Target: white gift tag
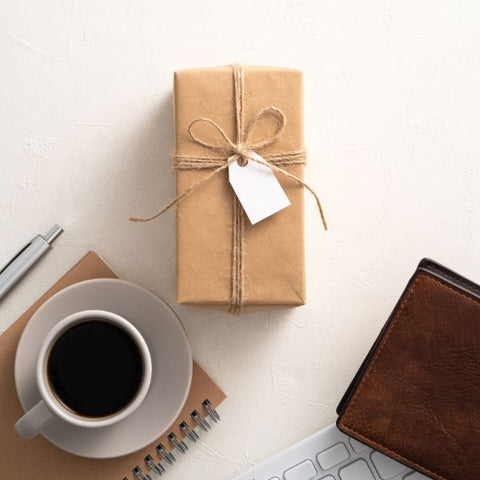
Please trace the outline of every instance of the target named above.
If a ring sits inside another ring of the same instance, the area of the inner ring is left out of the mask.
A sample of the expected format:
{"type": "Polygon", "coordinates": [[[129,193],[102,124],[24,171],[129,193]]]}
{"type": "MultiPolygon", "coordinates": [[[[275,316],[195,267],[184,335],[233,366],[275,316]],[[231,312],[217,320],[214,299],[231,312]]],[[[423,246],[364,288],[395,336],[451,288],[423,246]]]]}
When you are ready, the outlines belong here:
{"type": "Polygon", "coordinates": [[[252,151],[248,155],[263,163],[262,165],[254,161],[249,161],[247,165],[243,167],[239,166],[236,161],[229,165],[229,180],[232,187],[251,223],[254,224],[289,206],[290,202],[283,189],[271,169],[262,157],[252,151]]]}

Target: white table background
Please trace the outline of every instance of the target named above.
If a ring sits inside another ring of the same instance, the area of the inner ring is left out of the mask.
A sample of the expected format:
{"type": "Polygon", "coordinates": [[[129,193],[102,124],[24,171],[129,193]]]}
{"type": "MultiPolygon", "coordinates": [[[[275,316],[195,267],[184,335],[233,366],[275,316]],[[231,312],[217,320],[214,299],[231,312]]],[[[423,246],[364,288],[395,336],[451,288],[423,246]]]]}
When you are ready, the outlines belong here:
{"type": "Polygon", "coordinates": [[[0,13],[0,264],[9,259],[33,234],[46,232],[56,221],[66,229],[49,254],[0,305],[0,327],[4,329],[89,249],[96,250],[126,279],[145,286],[166,299],[180,315],[189,335],[195,357],[230,396],[220,410],[223,421],[171,470],[167,479],[212,480],[226,479],[335,420],[335,406],[421,257],[430,256],[479,282],[480,146],[480,3],[474,0],[370,0],[359,2],[352,0],[185,1],[1,0],[0,13]],[[320,193],[331,230],[324,234],[313,199],[306,195],[306,249],[308,265],[308,305],[292,311],[234,316],[175,304],[175,228],[173,211],[151,224],[129,224],[128,216],[150,214],[174,196],[174,177],[169,168],[169,150],[172,144],[172,73],[176,69],[234,63],[294,66],[305,72],[305,122],[309,161],[306,180],[320,193]]]}

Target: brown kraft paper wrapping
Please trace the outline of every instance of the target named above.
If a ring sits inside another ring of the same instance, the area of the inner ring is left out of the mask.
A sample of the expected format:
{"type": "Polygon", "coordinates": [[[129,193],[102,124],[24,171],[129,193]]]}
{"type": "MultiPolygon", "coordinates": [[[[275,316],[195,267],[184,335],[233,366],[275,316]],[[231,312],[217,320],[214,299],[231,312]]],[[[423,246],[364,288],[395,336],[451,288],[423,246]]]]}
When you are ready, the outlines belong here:
{"type": "MultiPolygon", "coordinates": [[[[224,169],[197,188],[177,204],[177,301],[182,304],[195,305],[237,313],[267,308],[300,306],[305,303],[304,229],[304,193],[302,185],[281,173],[275,173],[290,201],[290,206],[253,226],[244,215],[240,232],[233,232],[233,212],[236,200],[228,179],[228,169],[224,169]],[[243,247],[241,259],[232,259],[234,235],[238,235],[243,247]],[[232,307],[232,289],[241,288],[241,304],[232,307]],[[232,284],[238,276],[239,260],[241,269],[240,286],[232,284]]],[[[236,143],[237,129],[235,96],[237,88],[234,84],[234,67],[224,67],[183,70],[175,72],[174,80],[175,98],[175,155],[199,158],[209,158],[218,154],[196,142],[190,136],[188,130],[191,122],[199,118],[209,118],[218,124],[232,140],[236,143]]],[[[273,106],[281,110],[286,118],[285,128],[275,142],[257,152],[262,156],[303,150],[303,83],[302,72],[293,69],[269,67],[242,67],[243,98],[241,104],[245,126],[263,109],[273,106]]],[[[180,194],[210,174],[213,169],[176,169],[177,193],[180,194]]],[[[272,136],[272,123],[259,119],[253,132],[255,140],[272,136]]],[[[303,180],[304,164],[280,164],[281,168],[303,180]]],[[[214,142],[218,139],[219,133],[203,127],[202,137],[214,142]]]]}

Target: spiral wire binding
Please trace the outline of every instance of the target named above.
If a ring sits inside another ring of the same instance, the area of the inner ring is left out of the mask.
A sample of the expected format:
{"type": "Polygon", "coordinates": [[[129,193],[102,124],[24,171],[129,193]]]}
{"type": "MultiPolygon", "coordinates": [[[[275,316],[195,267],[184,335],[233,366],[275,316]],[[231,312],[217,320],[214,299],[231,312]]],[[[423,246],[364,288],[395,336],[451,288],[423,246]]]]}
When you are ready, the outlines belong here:
{"type": "Polygon", "coordinates": [[[199,439],[199,435],[193,430],[191,430],[187,423],[184,420],[179,426],[180,429],[184,435],[194,442],[195,442],[199,439]]]}
{"type": "Polygon", "coordinates": [[[213,409],[211,402],[207,399],[202,402],[202,406],[205,408],[212,420],[216,423],[220,422],[220,417],[215,409],[213,409]]]}
{"type": "Polygon", "coordinates": [[[197,410],[194,410],[191,415],[196,424],[200,427],[206,432],[211,428],[210,424],[199,414],[197,410]]]}
{"type": "Polygon", "coordinates": [[[161,442],[156,448],[156,451],[159,457],[160,457],[164,460],[171,465],[176,461],[176,459],[172,453],[167,451],[161,442]]]}
{"type": "Polygon", "coordinates": [[[135,477],[139,480],[152,480],[149,474],[144,474],[140,467],[138,466],[136,466],[132,471],[135,477]]]}
{"type": "Polygon", "coordinates": [[[147,455],[144,459],[145,462],[147,466],[148,467],[153,471],[159,475],[163,475],[164,472],[165,474],[165,469],[161,464],[160,462],[156,463],[155,462],[151,455],[147,455]]]}
{"type": "MultiPolygon", "coordinates": [[[[164,445],[160,443],[155,448],[157,455],[161,460],[157,463],[151,455],[147,455],[144,460],[148,473],[144,473],[141,467],[137,465],[132,470],[136,480],[153,480],[151,473],[154,472],[153,477],[161,476],[167,471],[161,461],[164,461],[171,466],[176,460],[175,456],[166,449],[164,445]]],[[[197,426],[207,433],[211,428],[210,422],[195,409],[190,415],[194,423],[192,427],[184,420],[179,425],[179,429],[185,436],[185,440],[188,439],[193,442],[197,442],[200,438],[195,429],[197,426]]],[[[184,440],[178,438],[174,432],[170,432],[167,437],[172,447],[184,455],[190,449],[184,440]]],[[[217,411],[213,407],[209,399],[206,399],[202,402],[202,406],[209,418],[215,423],[220,422],[220,417],[217,411]]],[[[126,476],[122,480],[128,480],[126,476]]]]}
{"type": "Polygon", "coordinates": [[[176,435],[172,432],[167,437],[171,444],[175,447],[182,453],[186,453],[188,451],[188,447],[184,441],[182,440],[178,440],[176,435]]]}

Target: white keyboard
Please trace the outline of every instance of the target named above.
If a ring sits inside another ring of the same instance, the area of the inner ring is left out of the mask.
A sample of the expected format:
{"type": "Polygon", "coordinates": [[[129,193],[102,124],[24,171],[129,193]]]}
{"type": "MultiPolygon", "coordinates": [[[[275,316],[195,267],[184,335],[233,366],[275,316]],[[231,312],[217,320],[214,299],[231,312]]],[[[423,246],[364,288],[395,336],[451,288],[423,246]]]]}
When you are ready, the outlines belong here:
{"type": "Polygon", "coordinates": [[[278,454],[247,472],[235,478],[234,480],[430,480],[429,478],[408,468],[392,459],[347,436],[338,430],[335,425],[331,425],[278,454]]]}

